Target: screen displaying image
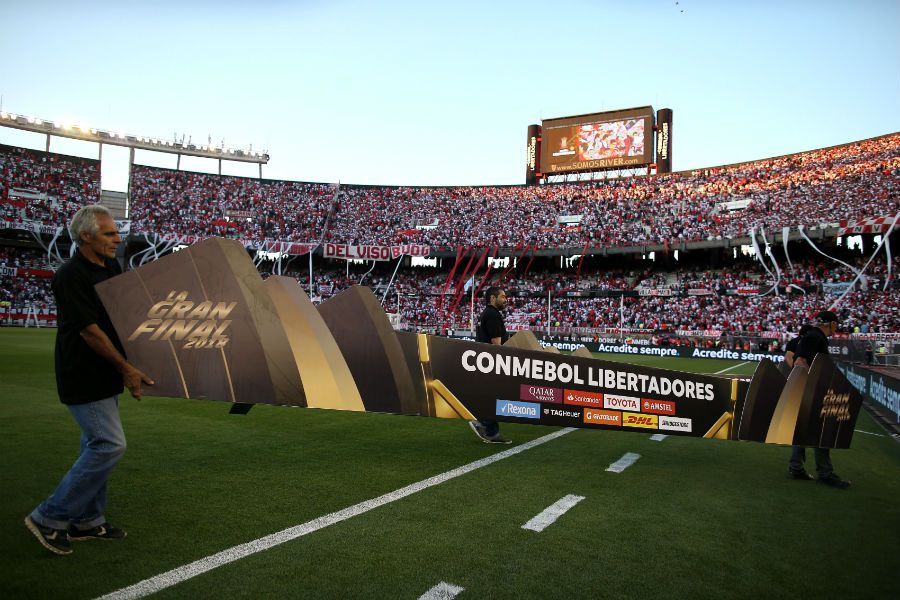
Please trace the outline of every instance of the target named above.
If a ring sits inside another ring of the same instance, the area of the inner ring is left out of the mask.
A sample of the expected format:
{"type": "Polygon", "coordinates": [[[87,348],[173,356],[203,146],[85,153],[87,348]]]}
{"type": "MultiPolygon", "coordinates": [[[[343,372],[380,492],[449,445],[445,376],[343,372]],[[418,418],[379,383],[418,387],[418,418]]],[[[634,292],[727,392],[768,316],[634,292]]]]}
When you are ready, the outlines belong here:
{"type": "Polygon", "coordinates": [[[543,122],[542,131],[543,142],[541,163],[543,172],[547,174],[580,171],[586,171],[648,164],[652,162],[652,149],[653,115],[651,107],[548,120],[543,122]],[[651,136],[650,140],[646,139],[647,134],[651,136]]]}
{"type": "Polygon", "coordinates": [[[594,123],[581,125],[578,129],[578,156],[580,160],[600,160],[609,158],[642,156],[644,152],[644,119],[630,119],[605,123],[594,123]]]}

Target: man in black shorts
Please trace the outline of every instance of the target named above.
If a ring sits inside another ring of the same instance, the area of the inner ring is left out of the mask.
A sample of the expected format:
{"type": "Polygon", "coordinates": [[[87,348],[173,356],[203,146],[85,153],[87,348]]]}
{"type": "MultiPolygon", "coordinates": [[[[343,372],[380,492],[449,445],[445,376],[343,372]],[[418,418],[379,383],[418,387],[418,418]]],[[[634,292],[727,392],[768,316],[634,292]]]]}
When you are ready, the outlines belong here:
{"type": "MultiPolygon", "coordinates": [[[[476,329],[476,342],[501,345],[510,339],[506,330],[502,312],[506,307],[507,303],[506,294],[500,287],[491,286],[485,292],[486,307],[479,317],[476,329]]],[[[469,420],[469,425],[480,439],[486,443],[503,444],[512,444],[511,440],[500,435],[498,422],[494,420],[469,420]]]]}
{"type": "MultiPolygon", "coordinates": [[[[837,332],[839,326],[837,314],[830,311],[822,311],[816,317],[816,324],[808,330],[806,334],[799,338],[793,358],[793,366],[809,369],[817,353],[828,353],[828,337],[837,332]]],[[[848,489],[852,482],[842,479],[834,473],[829,448],[813,448],[815,458],[817,475],[815,482],[841,489],[848,489]]],[[[805,461],[806,453],[804,447],[794,446],[790,458],[788,476],[793,479],[802,480],[810,480],[814,478],[805,470],[805,461]]]]}

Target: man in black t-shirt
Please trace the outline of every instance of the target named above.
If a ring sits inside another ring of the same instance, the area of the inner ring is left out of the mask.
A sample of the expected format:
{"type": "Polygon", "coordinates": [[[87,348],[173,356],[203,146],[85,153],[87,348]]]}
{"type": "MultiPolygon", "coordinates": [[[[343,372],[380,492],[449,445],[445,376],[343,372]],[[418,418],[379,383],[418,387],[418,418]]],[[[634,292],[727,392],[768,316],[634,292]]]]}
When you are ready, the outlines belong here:
{"type": "Polygon", "coordinates": [[[121,240],[116,225],[107,209],[96,204],[81,208],[74,216],[70,225],[70,235],[77,244],[77,251],[55,274],[52,284],[58,314],[55,359],[57,389],[61,402],[65,404],[81,429],[81,451],[78,458],[52,494],[25,518],[25,524],[43,546],[56,554],[66,555],[72,552],[70,540],[101,539],[119,539],[125,537],[125,531],[109,524],[105,516],[108,477],[125,451],[126,443],[118,411],[118,396],[126,386],[136,399],[141,399],[141,384],[153,384],[149,377],[126,361],[122,345],[94,288],[97,284],[122,272],[114,257],[121,240]]]}
{"type": "Polygon", "coordinates": [[[800,341],[809,331],[813,329],[813,325],[805,324],[801,326],[801,327],[797,336],[791,339],[785,346],[785,363],[788,368],[788,375],[794,364],[794,360],[800,341]]]}
{"type": "MultiPolygon", "coordinates": [[[[501,345],[507,341],[509,337],[505,327],[504,319],[502,313],[507,304],[506,294],[500,287],[491,286],[485,292],[486,307],[479,317],[476,329],[476,342],[501,345]]],[[[500,435],[498,422],[494,420],[473,420],[468,423],[479,438],[486,443],[505,444],[510,444],[512,441],[500,435]]]]}
{"type": "MultiPolygon", "coordinates": [[[[816,317],[816,325],[811,327],[803,336],[799,337],[792,355],[794,367],[809,368],[818,353],[828,353],[828,337],[837,332],[839,326],[837,315],[831,311],[822,311],[816,317]]],[[[850,488],[851,482],[842,479],[834,473],[829,448],[813,448],[817,473],[816,482],[841,489],[850,488]]],[[[810,480],[814,478],[805,470],[806,451],[804,447],[793,445],[789,465],[789,478],[800,480],[810,480]]],[[[786,353],[786,360],[792,348],[793,339],[786,353]]]]}

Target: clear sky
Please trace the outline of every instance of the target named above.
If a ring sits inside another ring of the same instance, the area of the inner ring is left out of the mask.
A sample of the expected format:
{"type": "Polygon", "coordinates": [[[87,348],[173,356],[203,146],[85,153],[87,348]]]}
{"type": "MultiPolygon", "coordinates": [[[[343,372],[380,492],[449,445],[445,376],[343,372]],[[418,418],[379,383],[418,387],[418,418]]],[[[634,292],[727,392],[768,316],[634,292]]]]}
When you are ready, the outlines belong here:
{"type": "MultiPolygon", "coordinates": [[[[900,130],[900,4],[899,0],[735,1],[662,0],[537,2],[479,1],[432,2],[165,0],[150,2],[3,1],[0,5],[0,91],[4,111],[167,140],[184,134],[196,142],[269,150],[271,158],[263,177],[309,181],[414,185],[523,184],[526,127],[543,119],[645,105],[673,108],[673,162],[676,170],[749,160],[853,141],[900,130]]],[[[125,190],[127,151],[104,147],[103,189],[125,190]]],[[[0,128],[0,143],[44,148],[43,137],[0,128]]],[[[96,157],[96,145],[54,139],[50,150],[96,157]]],[[[139,151],[138,162],[175,167],[175,158],[139,151]]],[[[182,169],[216,171],[214,160],[182,160],[182,169]]],[[[255,176],[256,166],[225,164],[223,172],[255,176]]]]}

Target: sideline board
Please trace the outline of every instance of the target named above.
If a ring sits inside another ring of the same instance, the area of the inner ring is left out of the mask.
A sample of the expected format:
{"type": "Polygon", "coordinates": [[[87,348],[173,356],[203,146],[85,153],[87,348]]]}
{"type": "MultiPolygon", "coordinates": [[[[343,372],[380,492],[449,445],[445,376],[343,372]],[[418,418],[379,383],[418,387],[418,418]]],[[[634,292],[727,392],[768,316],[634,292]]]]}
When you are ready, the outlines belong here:
{"type": "Polygon", "coordinates": [[[97,289],[132,363],[158,382],[148,391],[154,395],[227,401],[242,413],[257,403],[347,410],[620,430],[827,447],[848,447],[862,399],[827,356],[819,355],[808,374],[795,372],[787,382],[767,360],[762,363],[752,382],[599,360],[592,357],[547,352],[535,346],[531,332],[520,333],[503,346],[395,331],[371,290],[356,285],[315,307],[294,279],[273,276],[264,282],[240,242],[213,238],[97,285],[97,289]]]}

